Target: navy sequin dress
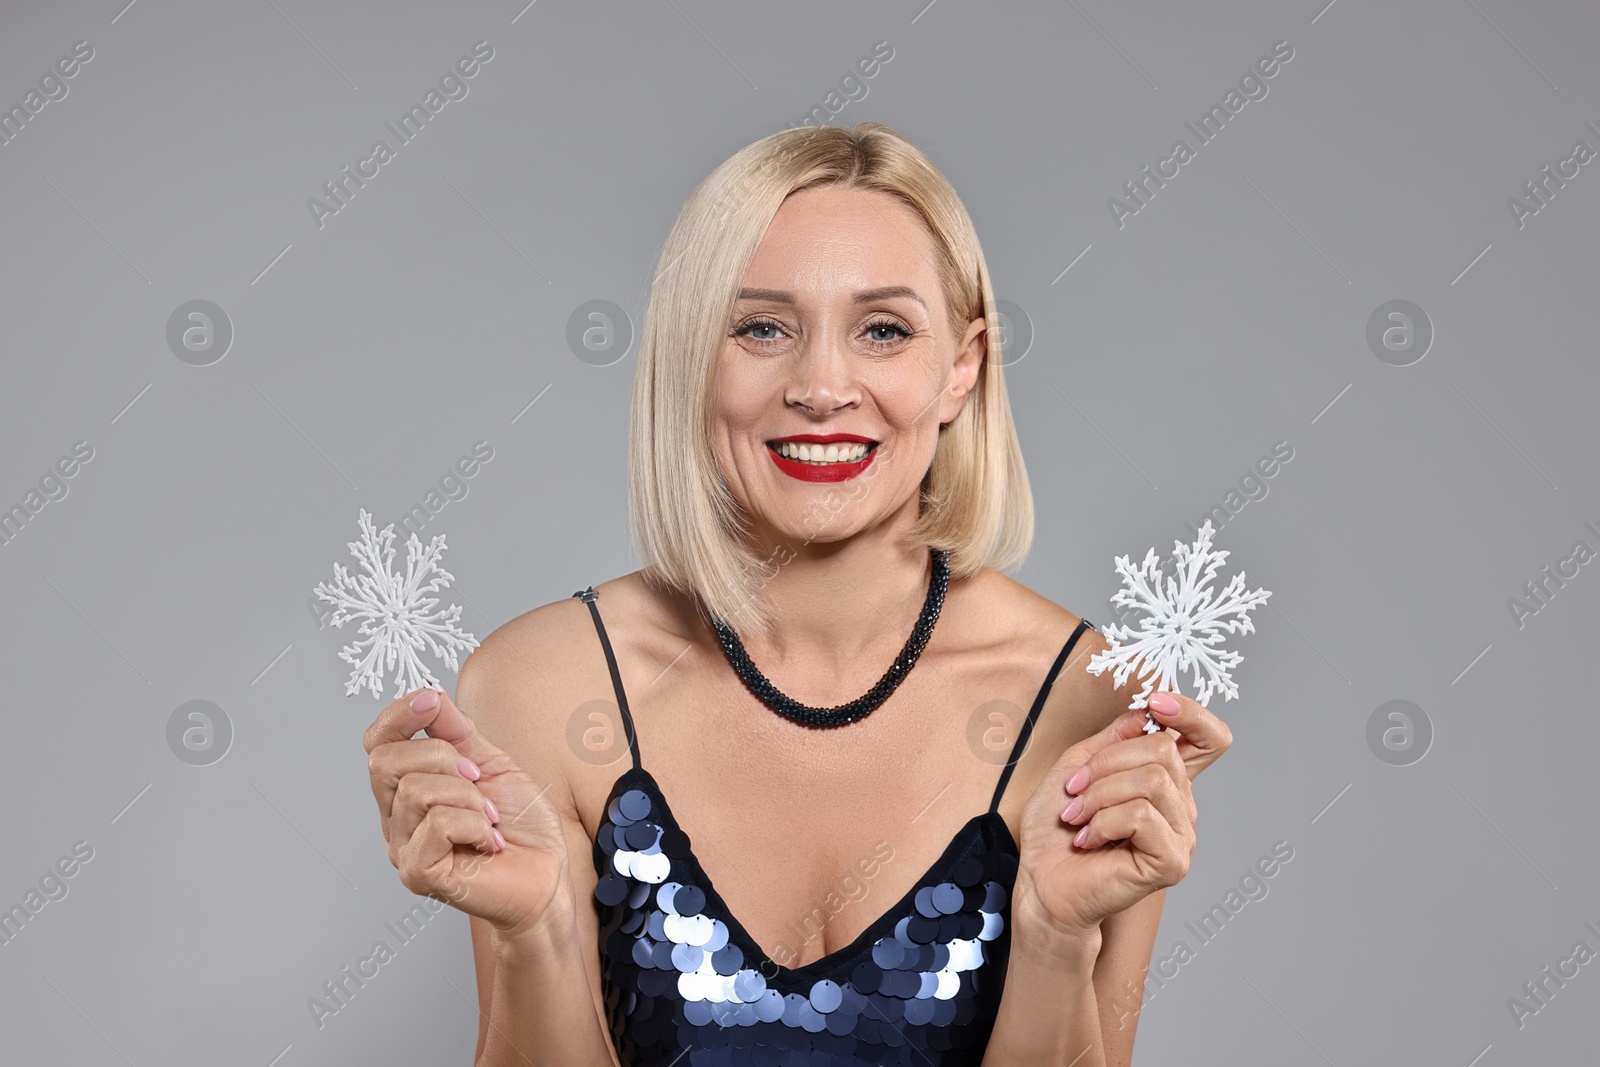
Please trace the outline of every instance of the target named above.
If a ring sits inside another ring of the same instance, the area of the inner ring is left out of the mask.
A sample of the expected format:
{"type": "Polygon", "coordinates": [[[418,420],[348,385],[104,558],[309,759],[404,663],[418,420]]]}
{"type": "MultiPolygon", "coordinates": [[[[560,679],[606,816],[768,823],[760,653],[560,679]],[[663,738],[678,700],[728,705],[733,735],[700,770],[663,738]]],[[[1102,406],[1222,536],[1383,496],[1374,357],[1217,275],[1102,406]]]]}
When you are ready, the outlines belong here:
{"type": "Polygon", "coordinates": [[[916,885],[848,945],[798,969],[784,968],[766,957],[710,883],[652,774],[643,768],[621,678],[591,588],[575,594],[589,606],[610,671],[633,762],[612,787],[593,850],[605,1006],[616,1050],[627,1067],[792,1067],[849,1067],[866,1063],[946,1067],[980,1064],[1000,1003],[1009,953],[1009,898],[1018,866],[1018,847],[997,808],[1018,756],[1023,750],[1050,688],[1088,621],[1081,620],[1050,669],[1001,773],[989,809],[970,818],[916,885]]]}

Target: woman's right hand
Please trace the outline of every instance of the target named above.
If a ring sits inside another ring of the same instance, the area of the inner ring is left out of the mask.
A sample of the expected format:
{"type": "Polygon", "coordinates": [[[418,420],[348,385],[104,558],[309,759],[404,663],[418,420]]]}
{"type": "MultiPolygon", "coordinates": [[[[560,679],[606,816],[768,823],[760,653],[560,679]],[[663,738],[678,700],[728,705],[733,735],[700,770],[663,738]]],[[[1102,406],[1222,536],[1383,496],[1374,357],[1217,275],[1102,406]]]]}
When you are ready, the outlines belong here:
{"type": "Polygon", "coordinates": [[[391,860],[408,890],[441,900],[489,922],[504,938],[537,931],[560,893],[570,893],[566,847],[560,816],[544,797],[545,791],[504,752],[489,742],[446,694],[423,688],[389,705],[367,729],[364,739],[371,782],[391,860]],[[428,737],[412,738],[424,727],[428,737]]]}

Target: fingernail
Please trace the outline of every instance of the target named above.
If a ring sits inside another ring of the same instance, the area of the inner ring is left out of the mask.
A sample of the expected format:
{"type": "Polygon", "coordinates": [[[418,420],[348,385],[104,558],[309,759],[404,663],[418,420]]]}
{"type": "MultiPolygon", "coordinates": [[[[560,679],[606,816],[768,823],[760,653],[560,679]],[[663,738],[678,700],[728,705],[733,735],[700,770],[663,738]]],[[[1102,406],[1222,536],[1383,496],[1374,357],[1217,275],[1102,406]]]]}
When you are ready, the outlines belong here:
{"type": "Polygon", "coordinates": [[[492,830],[492,836],[498,849],[503,850],[506,846],[505,840],[498,830],[492,830]]]}
{"type": "Polygon", "coordinates": [[[1086,765],[1079,767],[1068,780],[1066,789],[1069,794],[1079,793],[1087,786],[1089,779],[1089,773],[1086,765]]]}
{"type": "Polygon", "coordinates": [[[476,780],[481,776],[481,772],[477,765],[472,761],[463,756],[458,756],[458,768],[461,774],[470,780],[476,780]]]}
{"type": "Polygon", "coordinates": [[[1075,821],[1084,806],[1082,797],[1075,797],[1062,814],[1063,821],[1071,822],[1075,821]]]}
{"type": "Polygon", "coordinates": [[[499,819],[499,815],[497,809],[491,800],[485,797],[485,804],[486,814],[491,824],[498,823],[499,819]]]}
{"type": "Polygon", "coordinates": [[[413,710],[420,713],[433,710],[438,704],[438,693],[430,689],[426,689],[414,695],[409,704],[413,710]]]}
{"type": "Polygon", "coordinates": [[[1158,714],[1169,717],[1174,716],[1179,713],[1180,707],[1178,702],[1171,694],[1163,692],[1157,692],[1150,697],[1148,703],[1150,708],[1158,714]]]}
{"type": "Polygon", "coordinates": [[[1074,836],[1074,844],[1079,847],[1083,847],[1089,835],[1089,827],[1085,826],[1074,836]]]}

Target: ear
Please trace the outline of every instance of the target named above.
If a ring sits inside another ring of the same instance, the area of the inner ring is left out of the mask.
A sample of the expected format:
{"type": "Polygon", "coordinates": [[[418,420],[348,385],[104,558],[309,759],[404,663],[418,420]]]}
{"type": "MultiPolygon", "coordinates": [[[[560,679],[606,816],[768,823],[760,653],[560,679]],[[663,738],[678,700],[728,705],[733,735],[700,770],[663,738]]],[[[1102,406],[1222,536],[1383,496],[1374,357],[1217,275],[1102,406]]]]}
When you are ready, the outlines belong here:
{"type": "Polygon", "coordinates": [[[939,419],[941,424],[946,424],[954,420],[963,409],[969,395],[976,385],[980,371],[988,353],[986,318],[978,317],[971,321],[959,345],[950,383],[940,401],[939,419]]]}

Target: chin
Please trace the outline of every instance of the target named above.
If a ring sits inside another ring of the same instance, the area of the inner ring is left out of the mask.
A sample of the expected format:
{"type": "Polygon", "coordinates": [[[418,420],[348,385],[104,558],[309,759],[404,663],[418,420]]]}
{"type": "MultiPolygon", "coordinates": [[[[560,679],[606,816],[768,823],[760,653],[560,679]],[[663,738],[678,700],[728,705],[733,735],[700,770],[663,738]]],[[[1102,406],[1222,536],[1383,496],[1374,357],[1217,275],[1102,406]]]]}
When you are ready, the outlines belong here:
{"type": "Polygon", "coordinates": [[[803,544],[822,544],[845,540],[861,531],[856,526],[846,527],[836,522],[806,521],[811,510],[800,510],[786,513],[780,517],[764,514],[759,521],[758,529],[767,531],[777,545],[795,548],[803,544]]]}

